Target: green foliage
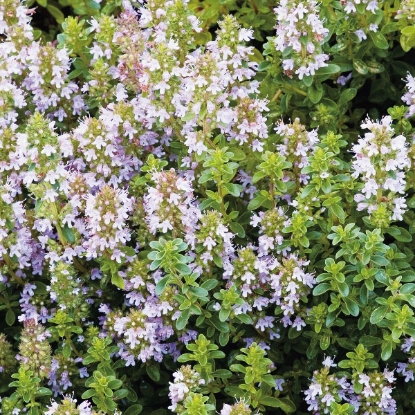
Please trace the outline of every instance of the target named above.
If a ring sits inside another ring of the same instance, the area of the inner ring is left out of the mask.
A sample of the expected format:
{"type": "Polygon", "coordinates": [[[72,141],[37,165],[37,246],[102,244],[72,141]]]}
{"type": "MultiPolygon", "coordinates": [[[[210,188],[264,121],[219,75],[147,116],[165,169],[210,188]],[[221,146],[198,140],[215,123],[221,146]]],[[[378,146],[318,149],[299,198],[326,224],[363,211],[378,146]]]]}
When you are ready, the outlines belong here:
{"type": "Polygon", "coordinates": [[[415,407],[412,376],[415,369],[415,259],[412,248],[415,231],[414,54],[415,50],[414,0],[378,1],[271,2],[266,0],[212,0],[124,2],[117,0],[29,0],[25,6],[37,8],[32,31],[28,23],[34,10],[23,11],[16,0],[1,0],[0,20],[3,59],[0,98],[0,389],[2,413],[80,413],[81,398],[91,403],[91,414],[167,415],[168,411],[186,415],[223,413],[235,415],[319,412],[342,415],[358,412],[412,414],[415,407]],[[109,204],[113,207],[97,225],[94,221],[109,204]],[[92,206],[104,188],[111,196],[92,206]],[[290,23],[300,30],[296,44],[294,31],[286,31],[290,23]],[[352,405],[353,398],[362,403],[360,409],[352,405]]]}
{"type": "Polygon", "coordinates": [[[221,351],[217,350],[220,348],[216,345],[212,344],[203,334],[199,335],[194,344],[187,345],[187,349],[193,353],[185,353],[180,356],[178,360],[180,362],[196,361],[198,363],[193,367],[201,376],[206,382],[210,381],[212,377],[212,373],[214,370],[214,359],[221,359],[225,357],[225,354],[221,351]]]}

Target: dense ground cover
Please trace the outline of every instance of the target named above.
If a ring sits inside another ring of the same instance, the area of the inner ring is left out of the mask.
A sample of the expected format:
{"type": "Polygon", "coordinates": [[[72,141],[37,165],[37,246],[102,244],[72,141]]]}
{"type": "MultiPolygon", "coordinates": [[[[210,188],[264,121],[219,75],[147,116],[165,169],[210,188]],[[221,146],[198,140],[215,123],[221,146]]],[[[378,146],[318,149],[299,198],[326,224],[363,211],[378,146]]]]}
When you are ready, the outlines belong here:
{"type": "Polygon", "coordinates": [[[413,243],[415,210],[415,149],[413,118],[415,113],[414,2],[369,0],[277,1],[190,0],[134,2],[126,1],[35,1],[0,0],[0,390],[2,414],[186,414],[190,415],[307,414],[412,414],[414,410],[415,330],[415,263],[413,243]]]}

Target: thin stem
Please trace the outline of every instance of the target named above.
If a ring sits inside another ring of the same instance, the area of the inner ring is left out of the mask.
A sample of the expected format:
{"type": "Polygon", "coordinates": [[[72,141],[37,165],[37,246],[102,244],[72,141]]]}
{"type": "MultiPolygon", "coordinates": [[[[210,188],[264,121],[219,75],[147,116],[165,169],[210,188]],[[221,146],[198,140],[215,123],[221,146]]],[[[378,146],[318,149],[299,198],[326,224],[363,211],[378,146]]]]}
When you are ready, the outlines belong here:
{"type": "Polygon", "coordinates": [[[275,102],[279,97],[282,93],[281,89],[278,89],[278,90],[272,98],[270,102],[275,102]]]}
{"type": "Polygon", "coordinates": [[[308,96],[307,92],[304,91],[296,87],[289,85],[285,85],[284,87],[300,94],[304,96],[308,96]]]}
{"type": "Polygon", "coordinates": [[[255,0],[250,0],[250,3],[253,9],[255,14],[258,14],[258,9],[254,1],[255,0]]]}
{"type": "Polygon", "coordinates": [[[82,357],[82,356],[77,349],[72,340],[70,337],[67,336],[65,337],[67,342],[71,348],[78,357],[82,357]]]}
{"type": "MultiPolygon", "coordinates": [[[[205,138],[207,142],[212,149],[216,149],[216,147],[212,141],[210,140],[209,135],[211,131],[207,123],[207,121],[206,114],[203,120],[203,135],[205,138]]],[[[205,95],[205,100],[209,99],[206,96],[205,95]]]]}
{"type": "Polygon", "coordinates": [[[329,6],[326,6],[328,11],[329,11],[334,20],[337,21],[338,17],[333,8],[331,5],[327,5],[329,6]]]}
{"type": "MultiPolygon", "coordinates": [[[[63,231],[58,221],[59,215],[56,203],[52,203],[52,207],[53,213],[55,217],[56,222],[55,226],[57,230],[58,234],[58,238],[62,245],[65,247],[69,244],[65,237],[63,233],[63,231]]],[[[73,257],[73,263],[76,269],[86,274],[89,274],[89,270],[86,268],[84,266],[77,257],[73,257]]]]}
{"type": "Polygon", "coordinates": [[[86,57],[84,53],[80,52],[79,55],[79,56],[81,59],[86,65],[88,67],[90,66],[90,62],[86,57]]]}
{"type": "Polygon", "coordinates": [[[4,260],[8,268],[7,272],[9,273],[13,280],[14,280],[23,287],[25,284],[25,282],[18,276],[16,274],[13,270],[12,267],[12,262],[8,254],[4,254],[3,257],[4,260]]]}
{"type": "Polygon", "coordinates": [[[224,202],[223,198],[224,199],[222,191],[222,183],[219,183],[218,186],[218,194],[221,199],[221,212],[225,220],[227,219],[227,215],[225,206],[224,202]]]}
{"type": "Polygon", "coordinates": [[[209,137],[205,136],[207,137],[205,137],[207,142],[212,149],[216,149],[216,148],[215,144],[211,141],[209,137]]]}
{"type": "Polygon", "coordinates": [[[301,45],[301,55],[304,60],[307,56],[307,52],[306,47],[305,45],[301,45]]]}
{"type": "Polygon", "coordinates": [[[89,270],[86,268],[84,266],[79,259],[80,258],[74,257],[73,260],[74,265],[77,270],[82,272],[86,274],[89,274],[89,270]]]}
{"type": "Polygon", "coordinates": [[[271,181],[270,184],[270,192],[272,207],[274,210],[275,206],[275,186],[273,181],[271,181]]]}

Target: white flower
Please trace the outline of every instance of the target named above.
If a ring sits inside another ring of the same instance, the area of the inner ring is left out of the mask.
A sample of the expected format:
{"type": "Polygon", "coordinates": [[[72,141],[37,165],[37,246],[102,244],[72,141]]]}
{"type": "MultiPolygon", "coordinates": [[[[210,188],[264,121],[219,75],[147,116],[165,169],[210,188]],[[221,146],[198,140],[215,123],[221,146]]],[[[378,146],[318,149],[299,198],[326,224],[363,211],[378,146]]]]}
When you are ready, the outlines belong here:
{"type": "Polygon", "coordinates": [[[204,240],[203,245],[203,246],[207,247],[208,250],[211,251],[213,247],[217,245],[216,241],[211,238],[212,237],[208,237],[204,240]]]}
{"type": "Polygon", "coordinates": [[[355,33],[359,39],[360,42],[367,39],[367,37],[364,31],[365,30],[360,29],[356,31],[355,32],[355,33]]]}
{"type": "Polygon", "coordinates": [[[324,366],[328,368],[332,367],[336,367],[338,365],[334,363],[334,359],[330,358],[332,357],[327,356],[323,361],[324,362],[322,362],[324,366]]]}

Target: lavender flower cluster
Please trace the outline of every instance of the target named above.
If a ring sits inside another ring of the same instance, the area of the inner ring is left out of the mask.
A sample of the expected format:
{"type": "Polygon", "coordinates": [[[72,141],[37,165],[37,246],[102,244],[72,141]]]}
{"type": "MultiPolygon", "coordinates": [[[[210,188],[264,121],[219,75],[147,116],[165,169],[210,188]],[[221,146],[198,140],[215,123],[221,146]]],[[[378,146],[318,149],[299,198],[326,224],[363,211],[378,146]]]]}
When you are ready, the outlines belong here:
{"type": "MultiPolygon", "coordinates": [[[[415,80],[406,61],[396,65],[386,58],[386,50],[401,42],[396,58],[415,42],[406,24],[414,13],[408,0],[392,13],[390,3],[373,0],[328,1],[323,3],[281,0],[271,7],[249,3],[256,15],[267,12],[276,28],[262,55],[253,45],[262,35],[240,22],[242,11],[228,1],[208,6],[192,0],[88,1],[77,9],[79,16],[67,16],[55,42],[45,41],[33,27],[35,10],[16,0],[0,0],[0,325],[0,413],[5,414],[166,414],[242,415],[276,413],[388,415],[412,412],[415,404],[394,392],[414,381],[415,291],[414,256],[410,244],[414,230],[415,147],[411,119],[415,113],[415,80]],[[383,71],[386,64],[405,74],[396,104],[382,117],[377,109],[365,111],[351,103],[356,94],[371,88],[371,103],[385,104],[376,93],[376,82],[391,83],[383,71]],[[209,6],[224,15],[209,32],[209,6]],[[321,363],[324,354],[338,355],[338,364],[328,357],[321,363]]],[[[47,11],[58,16],[59,9],[46,1],[47,11]]]]}

